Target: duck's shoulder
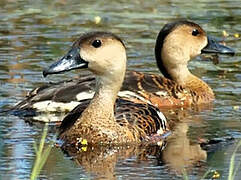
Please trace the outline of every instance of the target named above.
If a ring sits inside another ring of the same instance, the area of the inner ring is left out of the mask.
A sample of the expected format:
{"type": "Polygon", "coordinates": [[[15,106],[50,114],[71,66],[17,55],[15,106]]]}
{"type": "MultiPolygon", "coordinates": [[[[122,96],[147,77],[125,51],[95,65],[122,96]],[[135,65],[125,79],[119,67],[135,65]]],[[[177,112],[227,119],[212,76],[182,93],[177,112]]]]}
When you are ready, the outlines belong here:
{"type": "Polygon", "coordinates": [[[68,129],[73,126],[75,122],[79,119],[82,113],[87,107],[91,100],[92,99],[87,99],[80,101],[80,104],[78,105],[66,115],[62,121],[62,122],[59,128],[60,132],[60,134],[65,132],[68,129]]]}

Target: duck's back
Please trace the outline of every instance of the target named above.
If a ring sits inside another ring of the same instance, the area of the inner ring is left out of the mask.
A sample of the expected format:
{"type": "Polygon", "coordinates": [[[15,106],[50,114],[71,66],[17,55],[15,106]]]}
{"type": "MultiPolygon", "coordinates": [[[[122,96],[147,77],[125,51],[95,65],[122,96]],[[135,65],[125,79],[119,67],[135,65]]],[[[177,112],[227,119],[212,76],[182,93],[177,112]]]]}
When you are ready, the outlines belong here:
{"type": "Polygon", "coordinates": [[[118,95],[122,97],[127,97],[133,101],[146,102],[152,104],[160,109],[165,107],[186,106],[190,106],[193,101],[192,91],[187,88],[182,87],[184,86],[179,85],[174,81],[164,77],[157,74],[151,74],[132,71],[133,72],[128,72],[123,85],[121,91],[118,95]]]}
{"type": "MultiPolygon", "coordinates": [[[[89,75],[79,78],[75,78],[71,80],[54,83],[50,83],[32,90],[27,94],[26,99],[17,104],[14,108],[15,111],[21,111],[30,112],[40,111],[41,112],[68,112],[75,108],[83,100],[92,98],[94,93],[95,79],[94,75],[89,75]]],[[[193,100],[192,94],[190,90],[184,88],[173,81],[166,78],[162,76],[154,74],[150,74],[132,71],[128,71],[125,77],[124,83],[118,95],[120,97],[126,98],[134,102],[145,103],[149,103],[159,108],[171,106],[186,106],[191,104],[193,100]]]]}

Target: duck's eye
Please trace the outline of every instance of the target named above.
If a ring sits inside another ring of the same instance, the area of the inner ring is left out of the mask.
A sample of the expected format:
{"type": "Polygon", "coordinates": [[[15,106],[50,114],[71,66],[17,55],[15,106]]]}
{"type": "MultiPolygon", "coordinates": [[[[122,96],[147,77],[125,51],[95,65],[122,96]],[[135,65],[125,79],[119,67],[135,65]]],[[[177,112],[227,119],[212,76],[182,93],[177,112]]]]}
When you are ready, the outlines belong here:
{"type": "Polygon", "coordinates": [[[71,59],[72,57],[72,55],[67,55],[66,59],[71,59]]]}
{"type": "Polygon", "coordinates": [[[197,36],[199,33],[200,32],[196,29],[195,28],[192,32],[193,37],[194,36],[197,36]]]}
{"type": "Polygon", "coordinates": [[[97,40],[99,39],[95,40],[92,42],[92,46],[96,48],[100,47],[102,43],[101,40],[97,40]]]}

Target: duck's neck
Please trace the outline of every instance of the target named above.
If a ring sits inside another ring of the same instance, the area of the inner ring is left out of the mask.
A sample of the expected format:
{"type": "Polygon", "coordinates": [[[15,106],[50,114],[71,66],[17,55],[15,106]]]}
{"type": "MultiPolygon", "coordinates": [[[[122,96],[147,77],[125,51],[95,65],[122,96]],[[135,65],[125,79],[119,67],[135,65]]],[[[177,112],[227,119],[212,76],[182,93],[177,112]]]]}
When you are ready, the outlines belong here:
{"type": "Polygon", "coordinates": [[[184,65],[179,65],[172,67],[171,67],[166,70],[168,73],[170,77],[169,78],[174,81],[180,85],[184,85],[185,86],[190,79],[194,78],[194,74],[193,76],[190,71],[188,69],[186,64],[182,64],[184,65]]]}
{"type": "Polygon", "coordinates": [[[165,47],[164,45],[161,50],[161,54],[158,56],[157,57],[158,66],[160,70],[164,75],[165,77],[170,79],[181,85],[186,85],[186,84],[193,76],[189,70],[188,71],[187,64],[190,57],[185,51],[184,52],[182,48],[179,48],[173,47],[167,43],[169,43],[169,41],[165,43],[165,47]]]}
{"type": "Polygon", "coordinates": [[[183,54],[179,55],[177,50],[175,51],[177,54],[168,52],[168,50],[164,50],[161,56],[162,59],[158,59],[162,64],[161,68],[159,67],[161,71],[163,71],[168,75],[167,79],[168,78],[174,81],[178,84],[196,93],[197,95],[202,96],[209,99],[214,99],[214,94],[211,88],[202,80],[194,75],[188,70],[187,63],[189,60],[190,56],[183,54]]]}
{"type": "Polygon", "coordinates": [[[116,99],[118,93],[121,87],[123,80],[124,76],[122,77],[118,77],[118,79],[112,80],[114,79],[109,79],[102,77],[97,77],[96,80],[96,89],[95,94],[93,98],[88,106],[84,111],[82,114],[81,118],[79,119],[82,123],[89,124],[93,123],[98,121],[99,124],[103,123],[104,124],[115,122],[114,115],[114,106],[116,99]]]}

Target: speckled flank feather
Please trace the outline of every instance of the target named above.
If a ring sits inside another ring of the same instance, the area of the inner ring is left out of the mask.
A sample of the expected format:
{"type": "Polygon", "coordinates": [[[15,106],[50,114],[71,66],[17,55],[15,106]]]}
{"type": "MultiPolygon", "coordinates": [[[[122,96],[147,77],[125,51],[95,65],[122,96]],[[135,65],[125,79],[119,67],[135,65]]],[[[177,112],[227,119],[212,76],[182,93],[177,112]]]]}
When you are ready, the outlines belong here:
{"type": "Polygon", "coordinates": [[[130,100],[138,102],[144,99],[157,107],[161,109],[161,108],[171,106],[173,107],[178,106],[188,106],[197,104],[206,103],[214,99],[212,91],[206,83],[199,79],[195,77],[189,82],[186,86],[180,85],[174,81],[158,75],[154,74],[146,74],[139,72],[128,72],[125,79],[123,86],[121,90],[123,91],[127,90],[135,93],[135,96],[129,97],[130,100]]]}
{"type": "MultiPolygon", "coordinates": [[[[132,142],[140,142],[157,143],[157,141],[162,140],[162,134],[163,134],[169,131],[169,127],[166,118],[156,107],[145,104],[134,103],[126,99],[118,98],[115,104],[114,112],[116,121],[119,126],[127,129],[132,133],[128,135],[132,138],[132,142]]],[[[80,105],[74,108],[64,119],[60,127],[60,138],[64,140],[70,138],[67,132],[76,122],[90,102],[90,100],[83,100],[80,105]]],[[[83,130],[85,135],[80,138],[87,139],[88,144],[94,145],[105,144],[109,138],[106,134],[106,130],[103,130],[103,132],[98,132],[95,138],[92,133],[90,138],[88,134],[88,130],[83,130]]],[[[122,138],[123,135],[114,132],[116,142],[111,139],[109,144],[119,144],[119,142],[123,142],[122,138]]],[[[79,135],[74,136],[75,133],[71,133],[71,138],[72,140],[70,144],[76,144],[76,138],[79,138],[79,135]]],[[[93,128],[98,126],[102,127],[103,126],[102,122],[98,121],[99,122],[91,122],[93,128]]],[[[112,128],[111,124],[106,125],[110,129],[112,128]]],[[[113,132],[109,131],[108,134],[113,134],[113,132]]],[[[113,125],[114,130],[117,125],[113,125]]],[[[78,126],[78,131],[80,130],[78,126]]]]}
{"type": "Polygon", "coordinates": [[[60,134],[59,138],[64,141],[63,147],[64,149],[70,146],[76,146],[77,148],[82,146],[82,140],[86,140],[89,146],[108,145],[114,145],[142,143],[147,143],[156,144],[164,139],[163,134],[168,132],[169,130],[166,119],[163,115],[160,116],[160,111],[152,105],[134,103],[130,101],[123,99],[118,98],[116,103],[115,114],[115,118],[116,122],[113,122],[110,117],[103,121],[100,119],[83,124],[82,122],[77,122],[81,116],[85,108],[85,105],[89,105],[89,100],[85,100],[65,117],[61,125],[60,130],[60,134]]]}

